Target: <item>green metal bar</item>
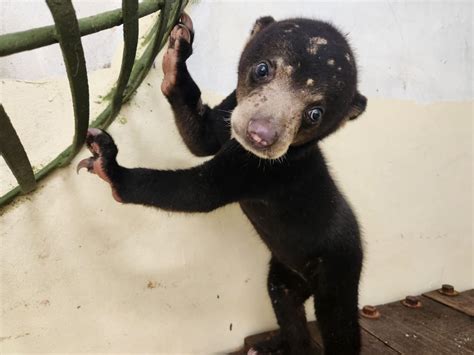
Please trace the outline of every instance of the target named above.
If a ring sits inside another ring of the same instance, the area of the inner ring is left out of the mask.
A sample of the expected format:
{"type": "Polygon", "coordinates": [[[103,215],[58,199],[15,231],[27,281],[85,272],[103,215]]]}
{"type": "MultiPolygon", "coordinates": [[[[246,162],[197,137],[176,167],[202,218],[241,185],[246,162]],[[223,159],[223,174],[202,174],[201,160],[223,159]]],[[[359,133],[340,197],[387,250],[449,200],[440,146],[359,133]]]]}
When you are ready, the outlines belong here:
{"type": "MultiPolygon", "coordinates": [[[[56,35],[55,26],[51,25],[14,33],[5,34],[0,36],[0,57],[38,48],[58,43],[56,35]]],[[[96,15],[84,18],[79,20],[79,27],[81,36],[85,36],[91,34],[123,24],[122,9],[117,9],[96,15]]],[[[138,10],[138,17],[140,18],[158,11],[163,5],[166,0],[146,0],[140,3],[138,10]]]]}
{"type": "MultiPolygon", "coordinates": [[[[150,31],[142,41],[142,43],[150,43],[143,53],[133,66],[128,83],[122,98],[124,103],[131,99],[136,90],[142,82],[151,66],[156,55],[152,56],[155,50],[157,54],[165,44],[172,27],[177,20],[181,12],[188,1],[186,0],[176,1],[170,0],[165,1],[176,5],[173,18],[167,22],[168,25],[163,38],[157,37],[159,27],[161,23],[162,15],[161,11],[159,18],[150,31]],[[151,44],[158,43],[158,49],[151,44]]],[[[35,175],[36,180],[39,181],[59,166],[61,166],[66,159],[71,156],[72,146],[69,146],[52,161],[41,169],[35,175]]],[[[113,108],[112,101],[96,118],[89,126],[94,127],[105,128],[108,120],[111,116],[115,118],[117,111],[112,116],[113,108]]],[[[12,201],[20,192],[20,188],[16,187],[4,195],[0,197],[0,206],[3,206],[12,201]]],[[[157,0],[161,7],[164,2],[164,0],[157,0]]]]}
{"type": "MultiPolygon", "coordinates": [[[[131,98],[146,76],[152,64],[155,57],[152,56],[154,48],[153,44],[148,44],[146,48],[139,59],[135,60],[129,80],[128,85],[125,89],[122,98],[122,104],[128,102],[131,98]]],[[[101,128],[106,128],[111,123],[109,119],[113,113],[112,102],[104,110],[91,124],[90,127],[101,128]]],[[[162,14],[163,9],[160,10],[160,15],[145,38],[143,39],[142,43],[148,43],[153,42],[157,35],[160,26],[163,13],[162,14]]],[[[182,1],[166,0],[165,3],[174,4],[179,4],[177,8],[182,7],[182,1]]],[[[158,52],[163,46],[166,40],[162,40],[158,52]]],[[[178,17],[176,15],[173,24],[176,22],[178,17]]],[[[170,27],[167,31],[168,35],[172,28],[170,27]]],[[[113,114],[112,120],[116,116],[117,112],[113,114]]]]}
{"type": "MultiPolygon", "coordinates": [[[[18,186],[11,190],[0,198],[0,207],[3,207],[5,205],[11,202],[21,193],[21,189],[20,186],[18,186]]],[[[2,209],[0,208],[0,217],[2,214],[2,209]]]]}
{"type": "Polygon", "coordinates": [[[155,26],[157,29],[152,39],[152,43],[148,45],[140,60],[135,64],[134,69],[138,75],[133,75],[133,81],[131,80],[125,92],[124,98],[124,102],[128,101],[133,96],[134,92],[144,79],[153,64],[155,58],[164,45],[171,31],[173,26],[177,21],[187,1],[177,0],[179,1],[171,0],[165,1],[165,7],[160,12],[160,16],[155,26]],[[162,20],[167,18],[167,22],[162,20]]]}
{"type": "Polygon", "coordinates": [[[104,126],[109,126],[121,108],[123,98],[123,94],[130,77],[134,65],[137,48],[139,31],[137,11],[138,9],[138,0],[122,0],[123,18],[123,30],[124,44],[121,68],[119,76],[112,101],[112,112],[105,122],[104,126]]]}
{"type": "Polygon", "coordinates": [[[9,118],[2,105],[0,103],[0,152],[12,172],[17,180],[21,188],[21,192],[26,193],[33,191],[36,187],[36,182],[31,164],[20,140],[9,118]]]}
{"type": "MultiPolygon", "coordinates": [[[[45,177],[52,171],[62,164],[62,162],[70,156],[71,150],[71,146],[69,146],[52,161],[45,166],[35,174],[35,178],[37,182],[45,177]]],[[[18,196],[21,191],[20,187],[18,186],[8,192],[4,195],[0,197],[0,208],[12,201],[16,197],[18,196]]]]}
{"type": "MultiPolygon", "coordinates": [[[[147,64],[151,59],[152,49],[152,45],[148,44],[146,48],[138,60],[136,60],[132,70],[131,77],[129,81],[128,85],[125,90],[123,98],[123,103],[127,102],[133,95],[140,84],[144,79],[146,75],[146,70],[147,64]]],[[[144,43],[151,43],[156,36],[159,25],[160,25],[161,17],[159,17],[156,22],[152,27],[147,37],[143,41],[144,43]]]]}
{"type": "MultiPolygon", "coordinates": [[[[161,43],[164,37],[168,23],[166,22],[176,22],[177,18],[175,18],[172,13],[173,9],[173,4],[178,4],[175,6],[176,10],[174,15],[178,12],[181,5],[181,1],[173,1],[169,0],[165,2],[164,8],[160,11],[160,19],[156,36],[154,41],[152,45],[152,52],[151,56],[154,58],[158,54],[161,47],[161,43]]],[[[149,63],[151,68],[152,63],[149,63]]]]}
{"type": "Polygon", "coordinates": [[[75,131],[73,140],[71,153],[60,165],[68,164],[82,147],[85,142],[87,129],[89,124],[89,91],[86,64],[76,15],[71,0],[45,0],[48,6],[55,22],[57,35],[62,52],[71,91],[75,120],[75,131]]]}

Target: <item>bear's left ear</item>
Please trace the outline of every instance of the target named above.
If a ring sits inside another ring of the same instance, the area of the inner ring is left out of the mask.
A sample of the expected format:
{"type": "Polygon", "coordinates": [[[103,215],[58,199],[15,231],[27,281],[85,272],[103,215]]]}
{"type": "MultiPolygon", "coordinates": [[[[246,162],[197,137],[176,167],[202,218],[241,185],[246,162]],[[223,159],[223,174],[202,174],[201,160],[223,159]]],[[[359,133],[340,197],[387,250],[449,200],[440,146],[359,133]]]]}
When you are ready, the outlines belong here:
{"type": "Polygon", "coordinates": [[[361,94],[357,91],[353,98],[349,112],[347,115],[347,119],[351,120],[355,119],[361,114],[365,111],[367,104],[367,98],[361,94]]]}
{"type": "Polygon", "coordinates": [[[274,18],[270,16],[267,16],[257,19],[251,31],[250,38],[251,38],[254,36],[264,28],[271,24],[271,23],[275,22],[274,18]]]}

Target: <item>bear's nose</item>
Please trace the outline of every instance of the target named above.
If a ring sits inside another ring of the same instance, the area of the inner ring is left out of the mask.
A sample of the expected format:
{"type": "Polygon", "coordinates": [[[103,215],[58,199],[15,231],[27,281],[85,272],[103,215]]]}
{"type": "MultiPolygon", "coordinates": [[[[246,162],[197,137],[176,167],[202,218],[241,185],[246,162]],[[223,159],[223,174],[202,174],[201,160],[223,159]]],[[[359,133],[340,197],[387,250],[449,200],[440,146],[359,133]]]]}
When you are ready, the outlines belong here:
{"type": "Polygon", "coordinates": [[[273,124],[269,120],[265,119],[251,119],[248,124],[247,131],[247,136],[251,143],[255,146],[259,148],[266,148],[272,145],[277,139],[278,135],[276,130],[273,124]]]}

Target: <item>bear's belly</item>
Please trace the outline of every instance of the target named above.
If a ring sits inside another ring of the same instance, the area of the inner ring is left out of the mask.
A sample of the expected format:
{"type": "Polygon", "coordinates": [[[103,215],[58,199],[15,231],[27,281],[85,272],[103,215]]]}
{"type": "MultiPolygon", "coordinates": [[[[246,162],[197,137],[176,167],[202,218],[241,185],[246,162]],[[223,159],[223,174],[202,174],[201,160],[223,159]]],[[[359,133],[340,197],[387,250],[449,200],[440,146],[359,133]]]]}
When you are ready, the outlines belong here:
{"type": "Polygon", "coordinates": [[[261,238],[276,258],[285,264],[295,269],[299,269],[312,258],[319,254],[318,249],[318,226],[314,225],[314,220],[308,215],[301,211],[283,208],[262,202],[246,201],[240,203],[241,208],[252,224],[261,238]]]}

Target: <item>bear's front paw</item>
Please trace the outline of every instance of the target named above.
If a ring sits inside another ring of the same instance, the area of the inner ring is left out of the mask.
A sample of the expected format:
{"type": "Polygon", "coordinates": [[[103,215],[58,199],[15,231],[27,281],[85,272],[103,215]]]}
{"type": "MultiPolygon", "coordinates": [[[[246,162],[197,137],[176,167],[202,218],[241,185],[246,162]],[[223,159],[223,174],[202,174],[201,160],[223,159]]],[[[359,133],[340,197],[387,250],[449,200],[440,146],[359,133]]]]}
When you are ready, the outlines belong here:
{"type": "Polygon", "coordinates": [[[185,13],[183,13],[178,23],[172,30],[170,34],[168,48],[163,58],[162,66],[164,74],[164,78],[161,87],[162,92],[166,96],[170,96],[178,80],[179,72],[179,65],[184,63],[192,53],[192,44],[194,35],[193,28],[193,24],[191,18],[185,13]]]}
{"type": "Polygon", "coordinates": [[[89,150],[92,154],[92,157],[87,158],[80,161],[77,166],[77,173],[84,167],[89,172],[97,175],[112,186],[114,198],[118,201],[122,201],[118,194],[114,185],[115,182],[118,165],[116,161],[118,150],[111,136],[104,131],[96,128],[88,128],[86,139],[86,144],[89,150]]]}

